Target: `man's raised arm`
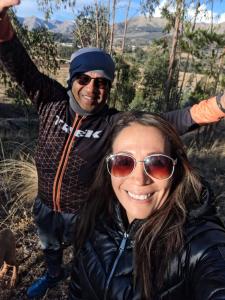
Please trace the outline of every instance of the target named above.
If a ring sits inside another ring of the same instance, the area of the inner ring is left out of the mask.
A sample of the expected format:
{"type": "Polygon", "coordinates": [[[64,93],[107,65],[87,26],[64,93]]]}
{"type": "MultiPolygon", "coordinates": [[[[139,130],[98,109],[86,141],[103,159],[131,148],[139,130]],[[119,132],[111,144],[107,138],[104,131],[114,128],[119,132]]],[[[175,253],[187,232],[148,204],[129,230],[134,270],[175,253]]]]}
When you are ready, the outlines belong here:
{"type": "Polygon", "coordinates": [[[21,2],[18,0],[0,0],[0,62],[4,70],[10,75],[11,79],[17,83],[24,91],[33,103],[35,103],[38,107],[41,102],[46,102],[59,101],[64,100],[66,96],[66,92],[65,88],[56,81],[50,78],[44,74],[39,71],[36,66],[30,58],[26,50],[17,37],[11,24],[9,16],[7,14],[7,7],[15,5],[21,2]]]}
{"type": "Polygon", "coordinates": [[[184,134],[199,127],[199,126],[204,125],[210,124],[218,121],[225,117],[225,94],[213,97],[206,100],[202,100],[201,102],[190,107],[169,112],[162,114],[164,118],[171,122],[178,131],[180,135],[184,134]]]}

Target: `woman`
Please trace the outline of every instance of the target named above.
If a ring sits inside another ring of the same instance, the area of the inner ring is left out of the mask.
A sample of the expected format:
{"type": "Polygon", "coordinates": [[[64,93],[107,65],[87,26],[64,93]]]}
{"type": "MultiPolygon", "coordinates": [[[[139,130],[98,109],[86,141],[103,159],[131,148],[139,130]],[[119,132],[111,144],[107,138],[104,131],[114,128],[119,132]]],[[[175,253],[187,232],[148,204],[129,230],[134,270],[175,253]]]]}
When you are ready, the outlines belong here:
{"type": "Polygon", "coordinates": [[[101,300],[106,299],[118,300],[167,299],[184,299],[206,300],[225,299],[225,231],[217,216],[208,191],[202,186],[199,176],[191,166],[184,151],[183,144],[174,130],[166,121],[157,116],[143,113],[125,113],[119,122],[114,128],[106,152],[106,157],[99,168],[85,208],[82,212],[78,223],[75,239],[75,253],[69,299],[101,300]]]}

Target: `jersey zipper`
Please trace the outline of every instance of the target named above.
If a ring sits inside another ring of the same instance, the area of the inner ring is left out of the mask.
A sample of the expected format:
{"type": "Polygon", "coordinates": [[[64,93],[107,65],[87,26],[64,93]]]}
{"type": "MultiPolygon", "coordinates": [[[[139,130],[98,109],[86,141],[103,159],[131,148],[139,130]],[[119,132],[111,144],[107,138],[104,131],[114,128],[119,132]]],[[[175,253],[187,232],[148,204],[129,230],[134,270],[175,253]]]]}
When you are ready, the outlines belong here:
{"type": "Polygon", "coordinates": [[[60,203],[61,193],[61,189],[63,177],[66,169],[69,157],[70,151],[71,153],[72,146],[75,140],[75,132],[80,128],[82,121],[85,117],[84,116],[82,117],[77,114],[76,115],[76,116],[72,126],[72,129],[68,137],[62,153],[61,158],[59,163],[54,181],[53,188],[53,208],[55,212],[60,212],[61,210],[60,203]]]}
{"type": "Polygon", "coordinates": [[[110,284],[114,273],[120,258],[125,249],[126,243],[129,235],[125,232],[123,236],[122,240],[119,247],[119,252],[115,260],[109,276],[107,280],[106,286],[104,294],[104,300],[108,299],[107,298],[107,296],[110,284]]]}

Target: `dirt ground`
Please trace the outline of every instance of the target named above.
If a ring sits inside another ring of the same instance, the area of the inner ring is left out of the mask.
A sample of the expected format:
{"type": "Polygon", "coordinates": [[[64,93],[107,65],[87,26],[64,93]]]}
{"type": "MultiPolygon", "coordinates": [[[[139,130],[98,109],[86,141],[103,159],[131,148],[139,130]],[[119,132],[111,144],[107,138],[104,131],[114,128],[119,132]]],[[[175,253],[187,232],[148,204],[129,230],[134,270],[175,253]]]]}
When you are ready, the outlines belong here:
{"type": "MultiPolygon", "coordinates": [[[[9,226],[14,232],[16,239],[16,255],[19,268],[19,274],[17,283],[15,288],[10,289],[8,286],[12,272],[12,267],[8,273],[0,283],[0,300],[23,300],[28,299],[26,295],[26,290],[34,280],[42,275],[45,271],[45,265],[43,256],[38,239],[35,227],[33,223],[32,214],[32,203],[28,204],[27,206],[17,207],[13,214],[10,210],[6,213],[7,204],[2,202],[1,200],[0,216],[0,227],[3,228],[9,226]],[[7,216],[10,216],[10,220],[7,220],[7,216]],[[5,210],[1,210],[4,206],[5,210]]],[[[47,293],[40,299],[67,299],[69,280],[69,276],[65,281],[61,282],[58,286],[53,289],[47,291],[47,293]]],[[[68,247],[64,252],[64,266],[69,274],[72,258],[72,247],[68,247]]]]}

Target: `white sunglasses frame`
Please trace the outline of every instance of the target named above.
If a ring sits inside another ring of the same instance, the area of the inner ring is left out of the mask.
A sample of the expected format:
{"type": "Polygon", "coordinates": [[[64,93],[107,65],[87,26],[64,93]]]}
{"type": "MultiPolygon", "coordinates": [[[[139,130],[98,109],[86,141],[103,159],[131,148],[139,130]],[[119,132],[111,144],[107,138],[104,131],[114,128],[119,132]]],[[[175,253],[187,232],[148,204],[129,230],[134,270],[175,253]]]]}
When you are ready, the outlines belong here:
{"type": "Polygon", "coordinates": [[[124,153],[117,153],[115,154],[111,154],[106,157],[106,162],[108,173],[112,176],[116,178],[125,178],[131,175],[136,167],[138,162],[142,162],[143,164],[143,168],[147,176],[156,180],[160,180],[161,181],[170,179],[173,176],[176,164],[177,164],[177,159],[174,159],[167,155],[161,153],[148,155],[143,159],[145,160],[136,160],[135,157],[130,154],[124,153]],[[155,156],[161,156],[166,157],[171,160],[173,164],[173,168],[169,177],[163,179],[155,178],[155,177],[148,174],[145,168],[145,161],[148,157],[152,157],[155,156]],[[109,160],[116,156],[126,156],[132,158],[135,164],[133,170],[126,176],[115,176],[110,172],[108,164],[109,160]]]}

